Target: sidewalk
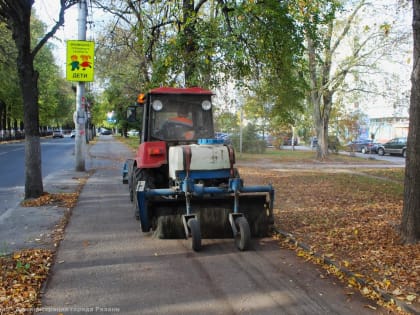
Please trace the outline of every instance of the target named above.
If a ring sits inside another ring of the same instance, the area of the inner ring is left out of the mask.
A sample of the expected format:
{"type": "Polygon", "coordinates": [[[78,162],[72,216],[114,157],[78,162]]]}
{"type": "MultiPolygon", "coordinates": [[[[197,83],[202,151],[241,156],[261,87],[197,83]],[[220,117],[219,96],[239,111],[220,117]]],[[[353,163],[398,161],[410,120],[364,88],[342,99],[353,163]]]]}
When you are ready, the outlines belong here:
{"type": "MultiPolygon", "coordinates": [[[[0,255],[6,255],[18,250],[30,248],[45,248],[50,249],[54,248],[54,241],[52,237],[52,233],[61,220],[62,220],[68,211],[66,208],[54,205],[49,205],[38,207],[24,207],[17,203],[16,207],[10,208],[0,216],[0,255]]],[[[124,160],[132,154],[125,146],[116,141],[112,141],[112,148],[115,148],[115,156],[110,155],[109,152],[103,152],[103,146],[111,146],[108,142],[99,141],[98,143],[89,146],[86,161],[86,172],[78,172],[71,169],[64,170],[51,174],[43,179],[44,191],[50,193],[73,193],[77,191],[80,184],[80,180],[88,178],[90,170],[98,172],[91,177],[99,176],[104,169],[109,168],[115,170],[112,180],[120,179],[121,171],[124,160]]]]}
{"type": "MultiPolygon", "coordinates": [[[[52,237],[52,233],[56,225],[63,219],[66,214],[67,208],[49,205],[38,207],[24,207],[17,203],[16,207],[10,208],[0,216],[0,254],[6,255],[18,250],[30,248],[47,248],[51,249],[54,245],[52,237]]],[[[70,170],[64,170],[47,176],[43,181],[44,187],[44,191],[50,193],[73,193],[77,191],[79,184],[79,179],[88,177],[88,172],[78,172],[70,170]]]]}
{"type": "Polygon", "coordinates": [[[130,283],[136,270],[127,273],[126,269],[139,263],[131,257],[133,252],[141,252],[139,236],[140,227],[131,211],[131,206],[127,185],[123,185],[121,172],[124,161],[133,154],[128,148],[111,137],[100,137],[96,144],[90,147],[87,170],[95,170],[94,174],[90,176],[79,197],[77,205],[73,210],[72,216],[66,229],[66,233],[56,257],[56,262],[52,270],[53,276],[48,279],[43,296],[41,314],[56,314],[61,312],[65,314],[89,313],[108,314],[115,314],[120,313],[121,301],[132,294],[137,298],[137,290],[130,283]],[[124,292],[117,285],[127,274],[130,278],[123,280],[124,292]],[[115,266],[120,266],[124,269],[114,270],[115,266]]]}

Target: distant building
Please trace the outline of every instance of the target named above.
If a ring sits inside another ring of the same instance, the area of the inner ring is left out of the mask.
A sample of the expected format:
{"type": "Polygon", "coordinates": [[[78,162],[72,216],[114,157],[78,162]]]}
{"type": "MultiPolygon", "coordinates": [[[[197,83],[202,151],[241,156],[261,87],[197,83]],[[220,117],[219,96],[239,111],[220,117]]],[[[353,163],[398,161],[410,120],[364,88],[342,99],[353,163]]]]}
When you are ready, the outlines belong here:
{"type": "Polygon", "coordinates": [[[374,140],[378,142],[385,142],[393,138],[400,137],[407,137],[408,133],[409,119],[408,117],[384,117],[380,118],[370,118],[369,129],[369,133],[374,136],[374,140]]]}

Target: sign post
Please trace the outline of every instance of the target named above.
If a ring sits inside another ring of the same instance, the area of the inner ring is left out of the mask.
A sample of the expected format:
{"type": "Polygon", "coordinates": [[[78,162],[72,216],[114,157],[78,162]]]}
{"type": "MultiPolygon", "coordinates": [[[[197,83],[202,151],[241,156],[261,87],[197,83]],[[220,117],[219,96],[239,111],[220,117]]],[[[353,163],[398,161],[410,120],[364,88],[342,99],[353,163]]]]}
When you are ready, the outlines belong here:
{"type": "Polygon", "coordinates": [[[78,15],[78,40],[71,40],[67,41],[66,74],[66,80],[77,82],[76,93],[76,111],[74,112],[73,119],[74,120],[76,133],[75,138],[75,171],[85,171],[86,141],[86,121],[88,117],[86,113],[85,82],[89,82],[93,81],[94,71],[94,41],[86,41],[86,33],[87,5],[86,0],[79,0],[78,3],[79,8],[78,15]]]}

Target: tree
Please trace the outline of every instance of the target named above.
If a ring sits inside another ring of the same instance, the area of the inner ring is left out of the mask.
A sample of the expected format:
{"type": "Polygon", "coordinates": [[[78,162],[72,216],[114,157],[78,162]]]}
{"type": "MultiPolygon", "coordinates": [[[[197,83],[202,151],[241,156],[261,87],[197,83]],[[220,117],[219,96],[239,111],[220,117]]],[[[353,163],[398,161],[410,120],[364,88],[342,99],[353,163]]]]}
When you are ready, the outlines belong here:
{"type": "Polygon", "coordinates": [[[23,99],[25,136],[25,199],[32,198],[36,198],[42,195],[43,191],[41,164],[41,151],[39,131],[39,109],[38,102],[39,98],[38,81],[39,74],[34,67],[34,60],[36,55],[45,44],[64,23],[64,11],[76,3],[74,0],[60,0],[60,11],[58,20],[49,32],[36,43],[33,44],[31,38],[31,17],[33,0],[0,0],[0,22],[5,22],[12,33],[12,37],[15,43],[18,55],[16,61],[20,87],[23,99]]]}
{"type": "MultiPolygon", "coordinates": [[[[259,104],[263,101],[270,106],[271,110],[265,118],[282,115],[289,109],[294,109],[300,106],[304,80],[299,76],[302,68],[302,62],[299,56],[302,52],[302,38],[289,12],[287,3],[274,0],[268,0],[263,2],[241,1],[158,1],[147,3],[126,0],[118,2],[104,1],[96,1],[96,6],[113,14],[115,20],[106,31],[98,46],[101,51],[97,60],[98,73],[105,81],[108,96],[117,95],[133,100],[137,91],[146,91],[151,87],[166,85],[197,85],[209,88],[213,88],[225,83],[234,81],[238,83],[237,90],[243,90],[246,85],[255,94],[259,104]],[[116,71],[114,65],[118,63],[120,71],[116,71]],[[260,97],[256,94],[265,94],[260,97]]],[[[117,108],[123,103],[116,98],[107,100],[117,108]]]]}
{"type": "Polygon", "coordinates": [[[3,82],[0,86],[0,99],[2,103],[0,114],[0,129],[5,130],[11,130],[16,122],[21,122],[23,117],[22,96],[19,88],[17,71],[15,62],[14,61],[17,56],[17,52],[12,40],[10,31],[9,31],[4,23],[0,23],[0,82],[3,82]]]}
{"type": "Polygon", "coordinates": [[[413,59],[413,68],[411,78],[412,85],[411,92],[409,118],[409,130],[407,142],[407,152],[404,187],[404,202],[401,226],[402,235],[406,243],[414,243],[420,241],[420,194],[418,193],[420,190],[420,63],[420,0],[413,0],[413,36],[414,40],[413,59]]]}
{"type": "MultiPolygon", "coordinates": [[[[348,33],[357,13],[366,2],[360,1],[346,20],[345,25],[340,34],[334,39],[333,35],[335,26],[337,12],[342,5],[336,3],[328,4],[323,7],[324,12],[323,21],[317,25],[317,20],[321,15],[318,8],[312,8],[309,6],[309,13],[306,20],[307,24],[305,32],[307,46],[308,66],[310,90],[310,98],[313,108],[313,117],[318,143],[317,157],[322,160],[326,158],[328,154],[328,132],[329,124],[333,103],[333,97],[336,92],[342,85],[351,68],[354,67],[354,62],[345,63],[334,73],[332,73],[333,57],[337,52],[339,46],[348,33]],[[317,38],[314,31],[319,28],[320,38],[317,38]]],[[[352,58],[355,59],[359,56],[360,50],[354,50],[352,58]]],[[[307,10],[301,7],[300,10],[307,10]]]]}
{"type": "Polygon", "coordinates": [[[386,21],[379,21],[375,19],[367,19],[361,22],[360,15],[371,16],[377,8],[366,0],[350,1],[335,1],[327,0],[305,1],[296,2],[294,15],[302,24],[305,35],[308,71],[307,69],[307,78],[310,88],[309,97],[312,107],[314,127],[319,141],[317,153],[318,159],[326,159],[328,154],[328,139],[329,125],[333,108],[339,106],[335,99],[338,93],[353,95],[351,92],[357,89],[364,94],[373,93],[367,87],[366,82],[362,83],[369,74],[374,71],[378,74],[376,67],[378,61],[391,51],[395,51],[395,46],[399,47],[399,39],[394,36],[392,26],[386,21]],[[371,21],[369,25],[366,21],[371,21]]]}
{"type": "MultiPolygon", "coordinates": [[[[47,126],[60,127],[67,124],[73,125],[73,108],[75,103],[74,94],[71,88],[71,84],[62,77],[59,66],[56,65],[53,53],[52,44],[46,43],[35,57],[34,66],[39,71],[39,78],[38,82],[39,90],[39,118],[40,126],[47,126]]],[[[31,19],[31,34],[32,38],[41,38],[46,32],[46,25],[38,19],[34,14],[31,19]]]]}

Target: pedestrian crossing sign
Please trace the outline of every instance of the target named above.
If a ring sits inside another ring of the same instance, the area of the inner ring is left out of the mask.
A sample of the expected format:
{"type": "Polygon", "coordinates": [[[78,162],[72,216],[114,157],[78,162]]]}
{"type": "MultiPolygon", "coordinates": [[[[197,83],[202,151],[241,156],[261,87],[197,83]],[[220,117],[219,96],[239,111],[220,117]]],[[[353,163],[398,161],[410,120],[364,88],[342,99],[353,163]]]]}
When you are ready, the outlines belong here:
{"type": "Polygon", "coordinates": [[[94,81],[94,41],[72,40],[68,40],[67,43],[66,70],[66,79],[69,81],[85,82],[89,82],[94,81]]]}

